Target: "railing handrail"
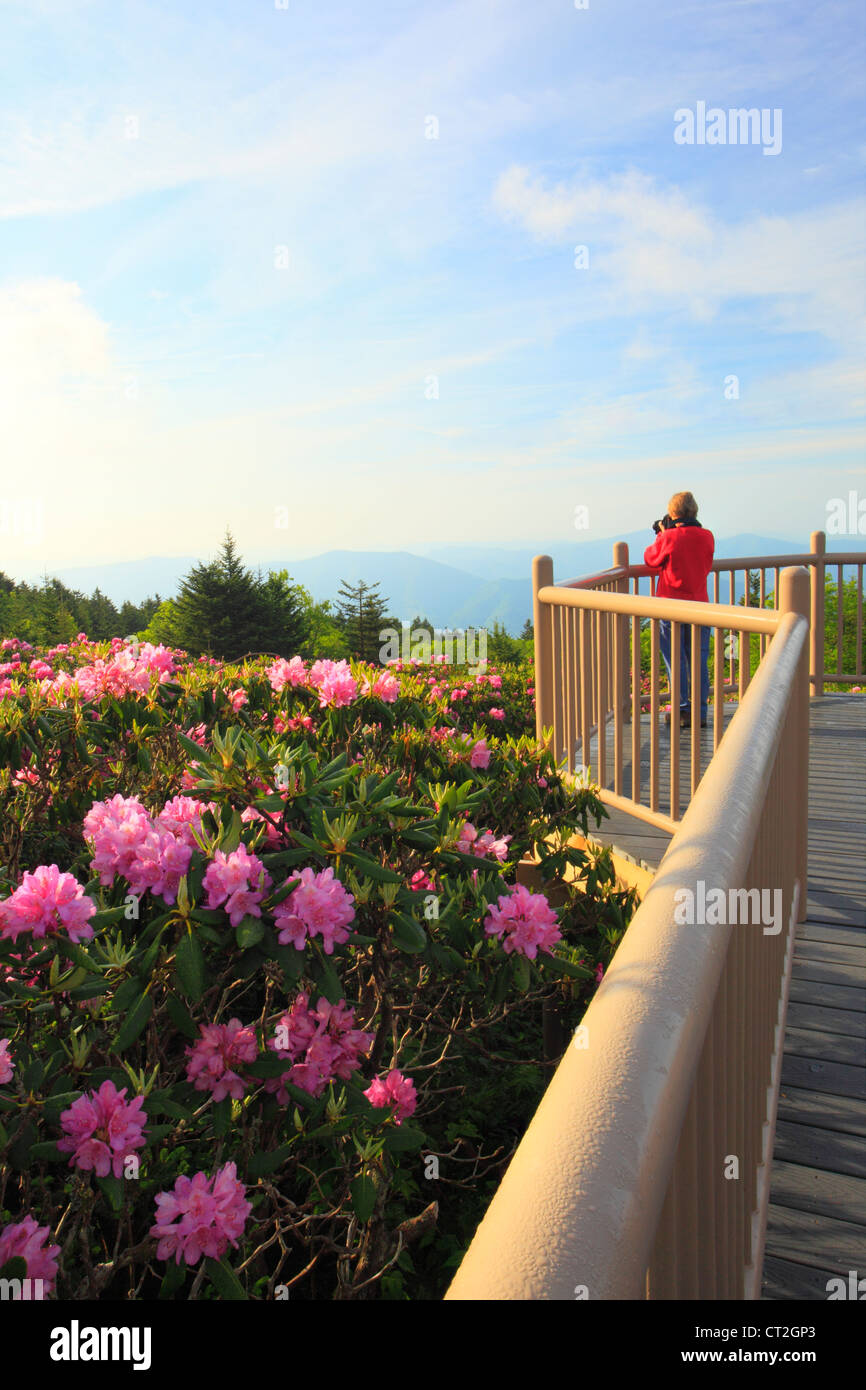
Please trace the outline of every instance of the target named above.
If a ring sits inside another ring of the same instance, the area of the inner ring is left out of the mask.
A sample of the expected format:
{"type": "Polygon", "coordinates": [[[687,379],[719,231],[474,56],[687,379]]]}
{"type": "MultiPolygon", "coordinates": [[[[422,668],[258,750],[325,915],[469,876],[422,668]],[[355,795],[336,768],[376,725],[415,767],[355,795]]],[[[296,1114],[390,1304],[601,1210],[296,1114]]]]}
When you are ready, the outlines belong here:
{"type": "Polygon", "coordinates": [[[539,602],[596,611],[616,613],[632,616],[674,620],[699,626],[736,628],[744,632],[773,635],[780,623],[777,610],[752,608],[699,601],[571,588],[564,590],[559,585],[543,586],[538,592],[539,602]]]}
{"type": "MultiPolygon", "coordinates": [[[[785,723],[792,711],[802,721],[806,705],[805,658],[809,625],[795,571],[789,587],[801,610],[783,612],[773,639],[705,775],[581,1025],[590,1041],[584,1050],[569,1046],[446,1295],[449,1299],[574,1299],[580,1286],[591,1299],[644,1298],[646,1275],[721,974],[726,964],[731,928],[677,925],[675,891],[699,884],[728,890],[744,882],[785,723]]],[[[802,799],[805,751],[789,748],[797,768],[783,767],[802,799]]],[[[798,893],[794,893],[787,928],[794,927],[798,893]]],[[[790,860],[803,896],[797,852],[790,860]]]]}

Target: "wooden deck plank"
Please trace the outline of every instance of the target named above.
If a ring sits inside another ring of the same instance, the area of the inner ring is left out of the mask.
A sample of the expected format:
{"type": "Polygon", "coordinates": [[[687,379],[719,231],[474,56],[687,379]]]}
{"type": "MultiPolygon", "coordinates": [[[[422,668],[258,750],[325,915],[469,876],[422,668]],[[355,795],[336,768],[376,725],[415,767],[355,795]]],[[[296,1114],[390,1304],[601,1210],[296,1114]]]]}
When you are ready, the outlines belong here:
{"type": "Polygon", "coordinates": [[[798,1027],[788,1018],[784,1046],[786,1055],[823,1060],[832,1063],[839,1063],[866,1068],[866,1041],[862,1034],[846,1035],[835,1032],[798,1027]]]}
{"type": "Polygon", "coordinates": [[[798,1123],[807,1123],[811,1125],[866,1138],[866,1102],[853,1097],[841,1097],[831,1094],[826,1094],[783,1084],[780,1093],[778,1107],[778,1118],[798,1123]]]}
{"type": "Polygon", "coordinates": [[[862,1045],[866,1050],[866,1015],[858,1011],[838,1009],[793,1001],[789,1003],[787,1014],[787,1026],[793,1029],[812,1029],[823,1033],[840,1034],[859,1039],[862,1045]]]}
{"type": "Polygon", "coordinates": [[[859,1099],[866,1099],[866,1068],[793,1055],[786,1051],[783,1056],[782,1073],[782,1085],[797,1085],[803,1089],[838,1095],[850,1096],[859,1099]]]}
{"type": "Polygon", "coordinates": [[[827,1300],[829,1281],[838,1276],[831,1269],[811,1267],[769,1255],[765,1257],[762,1290],[762,1297],[777,1300],[827,1300]]]}
{"type": "Polygon", "coordinates": [[[795,1123],[788,1120],[780,1120],[777,1124],[774,1154],[779,1159],[835,1173],[866,1178],[866,1148],[861,1137],[821,1128],[809,1124],[795,1123]]]}
{"type": "Polygon", "coordinates": [[[804,1165],[774,1159],[771,1178],[771,1202],[801,1211],[848,1221],[866,1228],[866,1179],[845,1175],[831,1173],[804,1165]]]}
{"type": "Polygon", "coordinates": [[[794,1264],[823,1268],[845,1276],[850,1269],[866,1270],[866,1227],[781,1206],[771,1203],[768,1210],[767,1247],[768,1256],[774,1260],[784,1259],[794,1264]]]}

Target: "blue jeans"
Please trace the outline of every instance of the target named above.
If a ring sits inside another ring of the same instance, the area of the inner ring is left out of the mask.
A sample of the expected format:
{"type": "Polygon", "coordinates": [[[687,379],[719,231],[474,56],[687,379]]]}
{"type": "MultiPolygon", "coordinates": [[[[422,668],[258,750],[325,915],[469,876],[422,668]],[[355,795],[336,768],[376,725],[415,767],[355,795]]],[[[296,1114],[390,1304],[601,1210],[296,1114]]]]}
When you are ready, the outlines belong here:
{"type": "MultiPolygon", "coordinates": [[[[692,630],[689,625],[680,625],[680,686],[679,699],[673,689],[671,669],[671,623],[666,620],[660,620],[660,650],[667,670],[672,692],[672,708],[679,704],[679,709],[686,711],[690,709],[691,701],[691,644],[692,630]]],[[[701,663],[700,680],[701,703],[700,718],[704,721],[707,717],[709,686],[708,661],[710,638],[710,627],[701,627],[700,632],[700,659],[701,663]]]]}

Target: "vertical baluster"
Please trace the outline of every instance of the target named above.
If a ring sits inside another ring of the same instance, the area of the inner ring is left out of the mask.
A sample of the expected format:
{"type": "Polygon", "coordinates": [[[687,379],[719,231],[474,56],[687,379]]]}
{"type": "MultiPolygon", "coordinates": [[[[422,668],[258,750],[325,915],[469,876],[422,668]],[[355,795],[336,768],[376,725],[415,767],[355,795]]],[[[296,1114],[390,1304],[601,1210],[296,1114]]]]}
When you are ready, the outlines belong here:
{"type": "Polygon", "coordinates": [[[863,644],[863,616],[864,598],[863,591],[864,569],[863,564],[858,564],[857,569],[856,600],[856,642],[855,651],[854,674],[859,678],[866,676],[866,661],[864,661],[863,644]]]}
{"type": "Polygon", "coordinates": [[[614,729],[614,789],[617,795],[622,795],[623,749],[623,703],[627,672],[623,672],[623,644],[622,640],[623,620],[619,614],[613,614],[612,637],[614,729]]]}
{"type": "Polygon", "coordinates": [[[574,713],[573,709],[574,695],[573,651],[571,637],[571,609],[563,605],[561,611],[563,630],[563,657],[565,673],[564,708],[564,734],[567,772],[574,773],[574,748],[573,731],[574,713]]]}
{"type": "Polygon", "coordinates": [[[702,670],[701,655],[701,641],[703,629],[694,623],[691,628],[691,796],[694,796],[701,777],[701,674],[702,670]]]}
{"type": "Polygon", "coordinates": [[[672,621],[670,627],[671,659],[671,711],[670,734],[670,816],[675,821],[679,819],[680,793],[680,713],[681,663],[680,658],[681,626],[680,622],[672,621]]]}
{"type": "Polygon", "coordinates": [[[650,809],[656,812],[659,808],[659,699],[658,695],[659,673],[659,633],[658,620],[652,617],[650,621],[651,642],[650,646],[651,658],[650,752],[650,809]]]}
{"type": "Polygon", "coordinates": [[[553,662],[554,718],[554,737],[553,741],[554,757],[557,767],[561,764],[563,753],[563,674],[562,657],[561,604],[551,604],[553,662]]]}
{"type": "Polygon", "coordinates": [[[605,788],[607,779],[607,759],[606,755],[607,727],[606,711],[607,705],[606,676],[607,665],[606,614],[598,611],[597,616],[598,646],[598,751],[599,785],[605,788]]]}
{"type": "Polygon", "coordinates": [[[836,567],[837,573],[837,650],[836,673],[841,676],[844,672],[843,661],[843,632],[844,610],[844,598],[843,565],[839,563],[836,567]]]}
{"type": "Polygon", "coordinates": [[[641,796],[641,771],[640,758],[641,736],[641,694],[642,672],[641,649],[641,631],[640,618],[634,615],[631,620],[632,640],[632,725],[631,729],[632,749],[632,799],[639,804],[641,796]]]}
{"type": "Polygon", "coordinates": [[[724,630],[720,628],[714,628],[714,729],[713,748],[714,754],[717,749],[723,733],[724,709],[724,693],[723,686],[725,657],[724,652],[724,630]]]}

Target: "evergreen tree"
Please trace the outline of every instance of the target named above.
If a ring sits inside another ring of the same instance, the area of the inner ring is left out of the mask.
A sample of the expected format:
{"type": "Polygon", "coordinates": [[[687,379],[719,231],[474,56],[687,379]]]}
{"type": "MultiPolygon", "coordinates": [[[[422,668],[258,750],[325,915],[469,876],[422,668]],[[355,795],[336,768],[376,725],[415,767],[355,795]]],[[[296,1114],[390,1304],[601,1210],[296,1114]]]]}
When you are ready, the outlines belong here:
{"type": "Polygon", "coordinates": [[[386,608],[388,600],[380,597],[378,584],[370,586],[362,581],[353,586],[343,580],[339,593],[341,601],[338,605],[342,626],[352,657],[367,662],[378,663],[381,644],[380,632],[389,626],[386,608]]]}
{"type": "Polygon", "coordinates": [[[228,529],[219,556],[209,564],[198,564],[183,580],[178,598],[170,607],[162,605],[151,621],[150,628],[165,631],[174,633],[174,642],[195,656],[204,653],[236,661],[248,653],[271,652],[283,655],[294,655],[303,643],[306,631],[302,602],[286,571],[255,577],[243,564],[228,529]]]}

